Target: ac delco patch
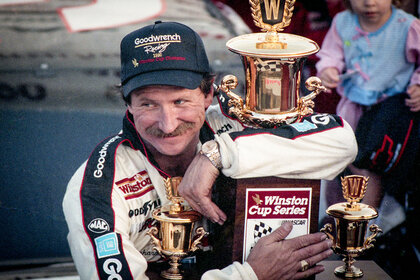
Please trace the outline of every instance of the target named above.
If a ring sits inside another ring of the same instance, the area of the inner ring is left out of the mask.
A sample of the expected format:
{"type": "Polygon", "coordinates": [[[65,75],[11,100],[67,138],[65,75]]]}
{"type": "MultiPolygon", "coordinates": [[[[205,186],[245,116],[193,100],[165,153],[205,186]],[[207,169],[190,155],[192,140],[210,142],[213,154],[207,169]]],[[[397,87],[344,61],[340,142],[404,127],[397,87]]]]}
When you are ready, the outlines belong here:
{"type": "Polygon", "coordinates": [[[154,189],[150,178],[145,170],[143,170],[131,177],[115,182],[119,190],[122,191],[126,200],[137,198],[142,196],[150,191],[154,189]]]}

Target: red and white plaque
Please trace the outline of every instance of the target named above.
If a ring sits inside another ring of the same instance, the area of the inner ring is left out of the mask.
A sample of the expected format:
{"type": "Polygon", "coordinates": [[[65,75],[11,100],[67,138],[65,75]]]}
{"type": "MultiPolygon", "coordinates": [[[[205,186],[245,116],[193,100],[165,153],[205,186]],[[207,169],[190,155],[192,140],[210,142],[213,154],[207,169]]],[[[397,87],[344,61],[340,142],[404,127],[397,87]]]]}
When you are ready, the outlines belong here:
{"type": "Polygon", "coordinates": [[[258,240],[262,237],[269,234],[287,221],[293,222],[293,229],[287,238],[291,238],[310,233],[311,204],[312,192],[312,188],[248,188],[246,191],[246,209],[244,226],[243,261],[245,261],[250,251],[255,245],[258,240]]]}

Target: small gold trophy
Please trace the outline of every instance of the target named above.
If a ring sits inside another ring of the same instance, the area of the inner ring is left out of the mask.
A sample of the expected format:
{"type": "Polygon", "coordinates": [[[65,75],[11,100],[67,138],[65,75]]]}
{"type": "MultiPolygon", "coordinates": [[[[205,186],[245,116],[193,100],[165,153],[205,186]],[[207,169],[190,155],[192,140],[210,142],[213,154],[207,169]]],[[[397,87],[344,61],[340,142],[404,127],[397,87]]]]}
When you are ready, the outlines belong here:
{"type": "Polygon", "coordinates": [[[341,178],[343,195],[347,202],[339,203],[330,206],[326,211],[328,215],[333,216],[335,221],[336,235],[335,239],[332,235],[332,224],[326,224],[320,231],[327,234],[328,238],[334,241],[333,250],[336,253],[344,256],[345,265],[336,268],[334,272],[337,276],[345,278],[355,278],[363,276],[363,271],[352,264],[355,262],[355,257],[362,255],[367,250],[374,247],[373,243],[377,234],[382,231],[377,225],[373,224],[368,228],[372,234],[365,239],[367,229],[369,220],[376,218],[379,214],[374,208],[368,205],[360,203],[365,194],[367,185],[368,177],[353,175],[341,178]]]}
{"type": "Polygon", "coordinates": [[[187,256],[192,252],[197,250],[202,238],[207,234],[203,227],[198,227],[195,231],[197,236],[193,238],[192,233],[195,223],[200,220],[202,216],[199,212],[192,210],[189,206],[183,205],[184,199],[178,195],[178,186],[182,179],[181,177],[173,177],[165,180],[166,192],[167,197],[172,203],[158,208],[153,212],[153,218],[160,222],[160,232],[161,240],[158,239],[159,231],[157,227],[152,227],[148,233],[156,246],[155,248],[163,258],[169,258],[170,269],[161,272],[161,276],[166,279],[183,279],[182,271],[179,268],[181,259],[187,256]]]}
{"type": "Polygon", "coordinates": [[[319,47],[316,42],[301,36],[279,32],[289,25],[293,14],[295,0],[250,0],[252,15],[255,25],[267,32],[247,34],[233,38],[226,43],[229,50],[240,55],[245,71],[246,88],[245,105],[242,98],[231,91],[238,85],[238,79],[233,75],[228,75],[223,78],[219,89],[229,97],[229,113],[245,125],[251,127],[271,128],[286,123],[292,123],[299,120],[304,116],[313,112],[314,103],[312,99],[321,92],[327,89],[322,86],[320,78],[314,77],[308,78],[305,84],[306,88],[312,92],[301,99],[299,96],[302,68],[307,57],[319,51],[319,47]]]}

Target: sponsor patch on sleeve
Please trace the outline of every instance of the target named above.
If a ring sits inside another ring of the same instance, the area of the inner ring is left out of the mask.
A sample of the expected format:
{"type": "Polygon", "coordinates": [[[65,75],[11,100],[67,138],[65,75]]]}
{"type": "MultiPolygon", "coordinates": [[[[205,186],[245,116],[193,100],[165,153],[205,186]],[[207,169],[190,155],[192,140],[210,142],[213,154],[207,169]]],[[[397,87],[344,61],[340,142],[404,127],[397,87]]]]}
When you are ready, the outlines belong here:
{"type": "Polygon", "coordinates": [[[154,189],[154,187],[148,174],[144,169],[130,178],[126,178],[115,183],[120,191],[123,193],[125,200],[128,200],[140,197],[154,189]]]}
{"type": "Polygon", "coordinates": [[[103,219],[101,218],[96,218],[90,222],[88,226],[88,229],[93,232],[96,233],[102,233],[110,230],[109,224],[103,219]]]}
{"type": "Polygon", "coordinates": [[[304,122],[297,123],[293,123],[289,125],[299,132],[304,132],[318,128],[317,127],[315,124],[310,122],[306,120],[302,121],[304,122]]]}
{"type": "Polygon", "coordinates": [[[120,254],[120,252],[118,247],[118,243],[117,234],[113,232],[101,236],[96,238],[95,239],[95,243],[97,251],[98,257],[98,258],[102,258],[116,255],[120,254]]]}

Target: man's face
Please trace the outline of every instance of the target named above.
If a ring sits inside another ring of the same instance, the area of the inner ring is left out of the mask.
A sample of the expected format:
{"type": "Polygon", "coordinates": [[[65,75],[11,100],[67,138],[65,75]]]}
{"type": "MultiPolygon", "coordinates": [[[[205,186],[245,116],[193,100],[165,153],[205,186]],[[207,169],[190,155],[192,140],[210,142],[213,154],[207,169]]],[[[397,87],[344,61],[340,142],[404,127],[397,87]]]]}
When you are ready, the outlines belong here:
{"type": "Polygon", "coordinates": [[[205,119],[205,111],[212,102],[213,94],[204,95],[200,88],[192,90],[184,88],[171,86],[148,86],[131,92],[131,105],[127,108],[133,116],[137,130],[148,147],[164,155],[171,156],[176,156],[188,151],[195,152],[196,146],[199,140],[199,131],[203,124],[205,119]]]}

